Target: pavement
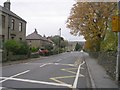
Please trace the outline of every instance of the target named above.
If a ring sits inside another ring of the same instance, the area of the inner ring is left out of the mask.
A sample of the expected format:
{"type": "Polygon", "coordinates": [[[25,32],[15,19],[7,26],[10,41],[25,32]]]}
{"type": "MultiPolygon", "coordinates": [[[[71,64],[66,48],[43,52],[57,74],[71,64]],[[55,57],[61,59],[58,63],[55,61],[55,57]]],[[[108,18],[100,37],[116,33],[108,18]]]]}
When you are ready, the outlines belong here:
{"type": "Polygon", "coordinates": [[[97,63],[97,60],[96,60],[92,58],[90,58],[90,56],[86,53],[84,54],[85,56],[84,55],[85,59],[88,69],[90,78],[91,78],[92,88],[118,88],[118,87],[117,83],[110,78],[111,77],[107,75],[105,70],[102,66],[97,63]]]}

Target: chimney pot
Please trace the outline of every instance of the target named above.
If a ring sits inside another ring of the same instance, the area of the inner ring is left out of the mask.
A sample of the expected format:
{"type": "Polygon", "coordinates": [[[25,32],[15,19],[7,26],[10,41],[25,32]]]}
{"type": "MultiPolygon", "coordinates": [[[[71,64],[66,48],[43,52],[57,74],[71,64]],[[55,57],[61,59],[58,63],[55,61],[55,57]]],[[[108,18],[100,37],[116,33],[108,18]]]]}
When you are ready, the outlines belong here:
{"type": "Polygon", "coordinates": [[[11,6],[10,0],[6,0],[8,1],[4,2],[4,6],[6,9],[10,10],[10,4],[11,6]]]}

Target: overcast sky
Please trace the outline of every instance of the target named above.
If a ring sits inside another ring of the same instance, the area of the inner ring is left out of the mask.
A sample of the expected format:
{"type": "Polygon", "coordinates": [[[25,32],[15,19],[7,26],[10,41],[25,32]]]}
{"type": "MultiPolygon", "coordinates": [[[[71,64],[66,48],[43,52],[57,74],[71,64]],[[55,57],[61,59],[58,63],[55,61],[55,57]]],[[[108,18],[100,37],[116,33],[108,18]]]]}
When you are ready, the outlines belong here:
{"type": "MultiPolygon", "coordinates": [[[[65,24],[70,12],[71,7],[72,7],[75,2],[75,0],[10,0],[11,4],[11,11],[12,11],[18,15],[22,18],[27,21],[27,26],[26,33],[27,35],[35,31],[33,30],[36,28],[39,34],[43,36],[45,34],[46,36],[50,36],[53,35],[51,36],[58,35],[59,33],[59,28],[61,28],[62,33],[62,37],[63,37],[67,40],[72,41],[70,40],[74,41],[78,41],[83,40],[83,37],[77,37],[73,36],[69,33],[70,31],[67,27],[66,29],[66,24],[65,24]]],[[[0,0],[0,5],[3,6],[3,3],[8,0],[0,0]]]]}

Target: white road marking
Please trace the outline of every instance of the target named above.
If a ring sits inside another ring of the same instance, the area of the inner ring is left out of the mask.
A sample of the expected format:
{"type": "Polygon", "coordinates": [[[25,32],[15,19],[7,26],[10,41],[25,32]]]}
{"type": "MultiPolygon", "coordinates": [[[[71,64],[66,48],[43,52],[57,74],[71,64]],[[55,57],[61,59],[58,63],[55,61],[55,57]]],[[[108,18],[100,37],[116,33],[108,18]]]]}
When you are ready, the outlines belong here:
{"type": "Polygon", "coordinates": [[[6,87],[0,87],[0,90],[4,89],[6,87]]]}
{"type": "Polygon", "coordinates": [[[61,61],[63,59],[58,59],[57,62],[61,61]]]}
{"type": "Polygon", "coordinates": [[[73,66],[74,67],[76,65],[72,64],[66,64],[58,63],[54,63],[52,64],[59,65],[69,66],[73,66]]]}
{"type": "Polygon", "coordinates": [[[84,60],[83,63],[79,65],[77,72],[76,77],[73,84],[73,88],[77,88],[77,84],[80,71],[81,66],[86,62],[84,60]]]}
{"type": "MultiPolygon", "coordinates": [[[[36,64],[34,65],[39,64],[37,65],[43,64],[39,67],[44,67],[44,66],[52,64],[55,65],[59,65],[72,66],[76,66],[73,64],[69,64],[57,63],[23,63],[26,64],[36,64]]],[[[58,61],[57,59],[57,62],[62,60],[63,59],[59,59],[58,61]]]]}
{"type": "Polygon", "coordinates": [[[43,67],[52,63],[46,63],[44,64],[39,67],[43,67]]]}
{"type": "Polygon", "coordinates": [[[29,63],[24,63],[27,64],[29,63]]]}
{"type": "Polygon", "coordinates": [[[43,67],[47,65],[48,64],[50,63],[47,63],[42,65],[39,67],[43,67]]]}
{"type": "Polygon", "coordinates": [[[19,73],[15,75],[9,77],[1,81],[0,82],[1,83],[6,81],[12,78],[26,73],[30,71],[31,70],[26,70],[26,71],[19,73]]]}
{"type": "MultiPolygon", "coordinates": [[[[9,80],[12,80],[25,82],[31,83],[42,84],[50,85],[59,86],[72,87],[72,85],[67,84],[63,84],[51,82],[40,81],[34,80],[25,79],[15,78],[9,78],[9,80]]],[[[4,79],[7,79],[9,77],[0,77],[0,78],[4,79]]]]}
{"type": "Polygon", "coordinates": [[[54,63],[55,65],[59,65],[59,63],[54,63]]]}

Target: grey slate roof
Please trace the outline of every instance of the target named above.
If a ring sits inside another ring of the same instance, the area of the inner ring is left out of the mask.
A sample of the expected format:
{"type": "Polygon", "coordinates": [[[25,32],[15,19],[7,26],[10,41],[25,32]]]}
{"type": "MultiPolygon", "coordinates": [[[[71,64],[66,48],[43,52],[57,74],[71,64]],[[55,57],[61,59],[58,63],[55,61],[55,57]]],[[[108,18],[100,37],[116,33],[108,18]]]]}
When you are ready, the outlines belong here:
{"type": "Polygon", "coordinates": [[[11,11],[7,9],[4,7],[3,8],[0,4],[0,11],[2,11],[2,12],[14,17],[23,21],[26,22],[26,21],[11,11]]]}
{"type": "Polygon", "coordinates": [[[36,28],[35,31],[27,36],[26,39],[27,40],[41,40],[45,41],[50,42],[47,38],[43,37],[37,33],[39,32],[36,31],[36,28]]]}

